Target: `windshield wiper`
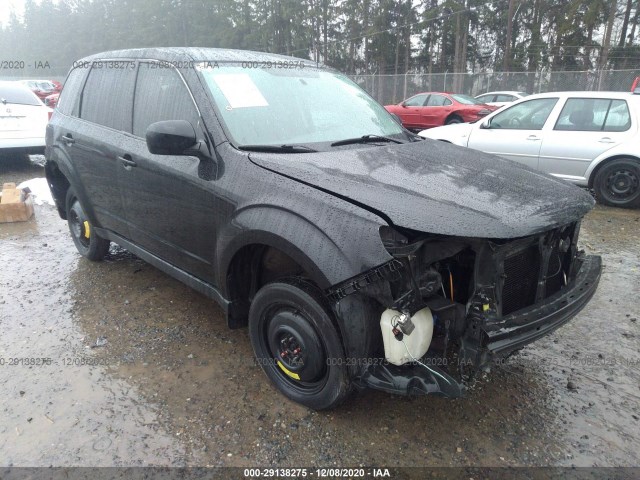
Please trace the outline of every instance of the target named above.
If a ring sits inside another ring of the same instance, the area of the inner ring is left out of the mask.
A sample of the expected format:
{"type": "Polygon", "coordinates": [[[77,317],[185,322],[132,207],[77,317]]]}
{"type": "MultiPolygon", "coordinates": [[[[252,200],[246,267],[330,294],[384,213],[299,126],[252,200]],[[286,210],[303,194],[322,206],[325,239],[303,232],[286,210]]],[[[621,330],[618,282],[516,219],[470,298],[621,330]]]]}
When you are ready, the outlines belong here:
{"type": "Polygon", "coordinates": [[[238,146],[239,150],[260,152],[279,153],[298,153],[317,152],[317,150],[303,145],[285,145],[242,145],[238,146]]]}
{"type": "Polygon", "coordinates": [[[332,147],[345,145],[362,143],[379,142],[381,141],[386,142],[390,142],[400,144],[406,143],[400,140],[389,137],[378,135],[373,134],[369,134],[363,136],[354,138],[346,139],[334,142],[331,145],[332,147]]]}

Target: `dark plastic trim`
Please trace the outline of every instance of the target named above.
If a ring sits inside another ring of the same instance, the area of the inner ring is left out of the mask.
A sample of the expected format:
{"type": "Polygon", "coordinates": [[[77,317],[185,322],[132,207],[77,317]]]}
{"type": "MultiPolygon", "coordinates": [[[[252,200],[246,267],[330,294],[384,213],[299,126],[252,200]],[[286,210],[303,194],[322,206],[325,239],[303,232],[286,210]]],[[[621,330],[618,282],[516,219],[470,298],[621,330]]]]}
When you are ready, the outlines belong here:
{"type": "Polygon", "coordinates": [[[600,278],[602,267],[601,256],[586,256],[575,279],[569,286],[548,299],[541,305],[535,305],[508,316],[502,322],[485,327],[486,341],[485,346],[490,353],[502,355],[518,349],[553,331],[566,323],[578,313],[588,302],[595,293],[600,278]]]}

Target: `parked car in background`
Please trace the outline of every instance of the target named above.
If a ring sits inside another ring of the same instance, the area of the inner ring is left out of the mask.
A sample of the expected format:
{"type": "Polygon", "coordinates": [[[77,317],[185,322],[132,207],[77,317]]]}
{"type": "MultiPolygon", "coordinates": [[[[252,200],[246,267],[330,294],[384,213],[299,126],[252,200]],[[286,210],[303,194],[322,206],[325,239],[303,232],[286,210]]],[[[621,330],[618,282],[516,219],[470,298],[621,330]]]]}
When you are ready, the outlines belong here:
{"type": "Polygon", "coordinates": [[[449,126],[420,132],[422,137],[440,140],[502,156],[584,187],[593,188],[599,201],[607,205],[625,207],[640,207],[640,95],[622,92],[559,92],[531,95],[490,115],[482,121],[474,124],[449,126]]]}
{"type": "Polygon", "coordinates": [[[44,105],[40,100],[31,90],[17,82],[1,81],[0,86],[0,149],[3,153],[8,151],[29,154],[43,153],[45,145],[45,138],[46,126],[51,114],[52,110],[44,105]]]}
{"type": "Polygon", "coordinates": [[[425,92],[413,96],[396,105],[390,105],[384,106],[389,112],[399,117],[404,127],[410,130],[418,130],[451,124],[476,121],[490,113],[498,107],[484,104],[467,95],[441,92],[425,92]]]}
{"type": "Polygon", "coordinates": [[[59,97],[60,93],[54,93],[44,98],[44,104],[52,109],[56,107],[59,97]]]}
{"type": "Polygon", "coordinates": [[[18,82],[28,87],[37,97],[44,101],[46,97],[54,93],[59,93],[61,89],[61,85],[58,81],[57,85],[51,81],[47,80],[22,80],[18,82]],[[60,87],[59,89],[58,84],[60,87]]]}
{"type": "Polygon", "coordinates": [[[511,103],[525,97],[529,95],[529,94],[525,92],[515,91],[498,91],[494,92],[489,92],[476,96],[475,99],[486,104],[501,107],[511,103]]]}
{"type": "Polygon", "coordinates": [[[580,221],[595,201],[579,188],[496,157],[418,138],[400,126],[385,109],[343,74],[298,58],[236,50],[162,47],[110,52],[85,58],[71,71],[47,130],[46,176],[61,217],[68,222],[71,237],[79,252],[91,261],[104,258],[112,241],[219,302],[232,329],[247,326],[257,361],[273,384],[289,398],[316,410],[337,406],[353,389],[374,388],[397,394],[434,394],[458,398],[464,390],[455,366],[447,373],[447,352],[455,352],[469,370],[480,369],[563,325],[588,303],[598,284],[602,261],[577,249],[580,221]],[[247,62],[297,68],[246,68],[247,62]],[[132,68],[108,68],[127,62],[132,68]]]}

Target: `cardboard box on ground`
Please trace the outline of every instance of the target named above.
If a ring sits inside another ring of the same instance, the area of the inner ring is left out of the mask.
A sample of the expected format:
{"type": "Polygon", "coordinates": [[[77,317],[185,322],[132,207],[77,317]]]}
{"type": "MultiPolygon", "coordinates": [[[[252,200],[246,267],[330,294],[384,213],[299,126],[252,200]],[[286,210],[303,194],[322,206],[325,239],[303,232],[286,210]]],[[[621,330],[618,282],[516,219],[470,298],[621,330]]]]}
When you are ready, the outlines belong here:
{"type": "Polygon", "coordinates": [[[2,195],[0,199],[0,223],[6,223],[22,221],[26,221],[30,219],[33,214],[33,201],[28,191],[16,188],[15,183],[4,183],[2,189],[2,195]]]}

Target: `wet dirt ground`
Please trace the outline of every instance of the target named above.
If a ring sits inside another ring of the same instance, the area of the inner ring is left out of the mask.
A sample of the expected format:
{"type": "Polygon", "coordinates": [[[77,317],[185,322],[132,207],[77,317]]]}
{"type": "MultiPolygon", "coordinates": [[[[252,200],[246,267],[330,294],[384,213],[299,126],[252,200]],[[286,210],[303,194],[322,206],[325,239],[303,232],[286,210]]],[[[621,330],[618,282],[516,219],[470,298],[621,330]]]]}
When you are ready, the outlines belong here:
{"type": "MultiPolygon", "coordinates": [[[[44,205],[35,207],[35,218],[24,223],[0,225],[0,466],[363,466],[640,466],[640,306],[640,211],[596,207],[583,222],[581,241],[584,250],[602,255],[605,266],[599,289],[587,308],[567,325],[484,374],[463,399],[450,400],[433,397],[405,398],[372,391],[361,392],[336,411],[316,413],[289,401],[275,391],[254,361],[246,330],[228,331],[219,306],[113,244],[107,260],[95,264],[80,257],[54,207],[44,205]]],[[[0,183],[45,176],[42,168],[24,160],[0,159],[0,183]]]]}

